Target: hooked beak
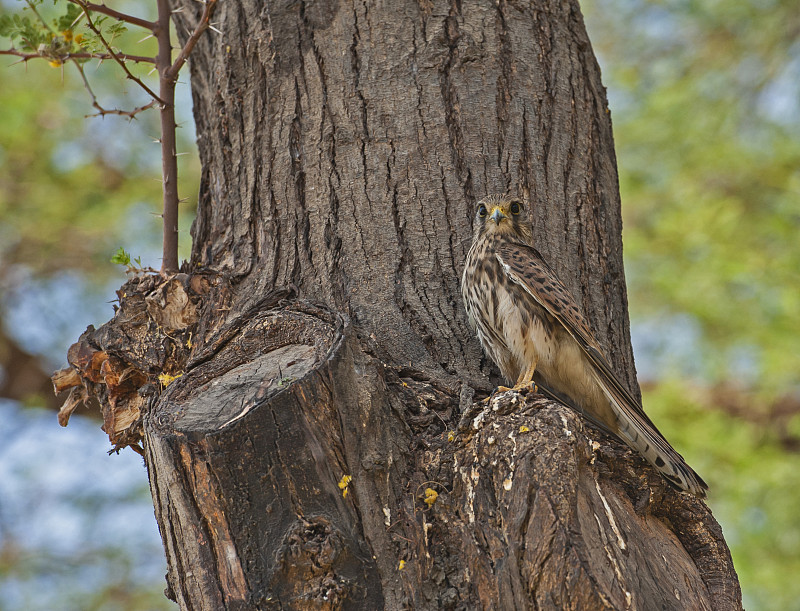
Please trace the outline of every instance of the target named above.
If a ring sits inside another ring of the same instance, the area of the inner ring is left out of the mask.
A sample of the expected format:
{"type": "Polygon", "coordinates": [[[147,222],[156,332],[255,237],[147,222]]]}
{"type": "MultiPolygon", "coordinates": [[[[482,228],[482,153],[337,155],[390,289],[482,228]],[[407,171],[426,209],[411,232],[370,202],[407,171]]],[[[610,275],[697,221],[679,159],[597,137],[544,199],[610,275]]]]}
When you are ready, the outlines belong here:
{"type": "Polygon", "coordinates": [[[495,207],[492,211],[492,213],[489,218],[490,220],[494,221],[498,226],[503,219],[507,218],[505,214],[501,211],[500,207],[495,207]]]}

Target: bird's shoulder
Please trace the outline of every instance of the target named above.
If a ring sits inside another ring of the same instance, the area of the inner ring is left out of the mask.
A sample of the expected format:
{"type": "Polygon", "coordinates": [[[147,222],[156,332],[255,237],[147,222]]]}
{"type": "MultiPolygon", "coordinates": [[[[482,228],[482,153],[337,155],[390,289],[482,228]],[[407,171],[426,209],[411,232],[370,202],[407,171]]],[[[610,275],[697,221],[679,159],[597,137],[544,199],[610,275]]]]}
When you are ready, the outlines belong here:
{"type": "Polygon", "coordinates": [[[571,293],[561,281],[539,252],[532,246],[520,243],[510,244],[498,246],[495,254],[506,272],[513,281],[521,285],[552,317],[556,319],[573,338],[592,363],[598,372],[620,396],[622,401],[632,410],[649,421],[638,403],[613,371],[603,350],[593,333],[571,293]]]}
{"type": "Polygon", "coordinates": [[[602,352],[581,310],[573,296],[538,250],[529,244],[509,240],[497,244],[493,251],[496,257],[512,280],[520,285],[555,318],[562,324],[571,335],[582,344],[585,350],[594,350],[602,352]]]}

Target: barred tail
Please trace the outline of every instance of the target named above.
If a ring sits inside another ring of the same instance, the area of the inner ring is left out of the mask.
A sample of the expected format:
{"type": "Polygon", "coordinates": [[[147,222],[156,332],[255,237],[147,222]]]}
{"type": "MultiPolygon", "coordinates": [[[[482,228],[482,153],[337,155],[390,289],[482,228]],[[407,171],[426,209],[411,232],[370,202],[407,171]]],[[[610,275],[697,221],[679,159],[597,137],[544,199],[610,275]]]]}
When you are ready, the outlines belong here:
{"type": "Polygon", "coordinates": [[[601,377],[596,378],[610,402],[618,421],[618,434],[630,447],[638,452],[672,484],[701,498],[706,497],[707,484],[686,462],[683,458],[670,444],[637,406],[631,405],[627,393],[620,393],[615,385],[608,386],[601,377]]]}

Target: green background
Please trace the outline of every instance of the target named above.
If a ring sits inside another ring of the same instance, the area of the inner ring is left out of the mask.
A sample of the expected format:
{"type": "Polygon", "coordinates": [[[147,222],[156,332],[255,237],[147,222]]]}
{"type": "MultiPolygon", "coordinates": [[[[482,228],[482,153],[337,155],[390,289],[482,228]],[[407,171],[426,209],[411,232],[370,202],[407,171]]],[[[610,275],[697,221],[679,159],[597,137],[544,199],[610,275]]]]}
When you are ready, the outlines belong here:
{"type": "MultiPolygon", "coordinates": [[[[590,36],[602,69],[613,119],[623,205],[625,261],[637,364],[646,408],[661,429],[710,485],[709,502],[730,546],[748,610],[800,609],[800,354],[797,337],[800,324],[800,15],[795,0],[727,0],[709,1],[587,0],[582,5],[590,36]]],[[[89,323],[100,324],[113,314],[108,302],[124,278],[124,269],[108,261],[120,245],[151,267],[160,268],[160,162],[156,113],[142,113],[134,122],[116,117],[82,119],[93,111],[77,74],[68,66],[56,69],[41,61],[11,66],[13,58],[0,56],[0,323],[12,341],[41,356],[44,369],[61,366],[67,347],[89,323]]],[[[143,470],[138,457],[104,457],[104,438],[94,421],[79,418],[65,430],[51,430],[55,415],[37,408],[44,400],[32,395],[23,403],[0,402],[0,595],[1,609],[174,609],[162,596],[164,567],[143,470]],[[53,501],[61,522],[32,511],[32,500],[59,488],[52,476],[53,460],[69,463],[57,480],[66,486],[53,501]],[[87,534],[83,549],[60,549],[57,538],[65,523],[87,534]],[[84,487],[81,477],[120,479],[125,485],[84,487]],[[54,533],[35,541],[24,535],[26,527],[54,533]]],[[[180,143],[182,196],[181,257],[188,256],[190,226],[199,182],[188,95],[185,84],[179,94],[180,143]]],[[[92,62],[85,69],[100,99],[109,106],[132,107],[146,101],[112,64],[92,62]]],[[[152,42],[131,31],[118,44],[139,54],[153,53],[152,42]]],[[[147,17],[150,5],[130,3],[122,6],[147,17]]],[[[20,12],[23,4],[2,3],[3,12],[20,12]]]]}

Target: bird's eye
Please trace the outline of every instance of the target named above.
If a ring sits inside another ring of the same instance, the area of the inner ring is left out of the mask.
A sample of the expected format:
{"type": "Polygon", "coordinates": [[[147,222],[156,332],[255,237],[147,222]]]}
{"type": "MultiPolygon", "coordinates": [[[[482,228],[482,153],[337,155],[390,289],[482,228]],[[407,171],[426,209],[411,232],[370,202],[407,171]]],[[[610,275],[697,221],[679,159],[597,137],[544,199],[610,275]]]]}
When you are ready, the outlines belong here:
{"type": "Polygon", "coordinates": [[[510,210],[513,215],[518,215],[523,207],[517,202],[512,202],[510,206],[510,210]]]}
{"type": "Polygon", "coordinates": [[[482,205],[480,205],[478,209],[478,213],[479,217],[486,217],[487,215],[487,210],[486,206],[482,205]]]}

